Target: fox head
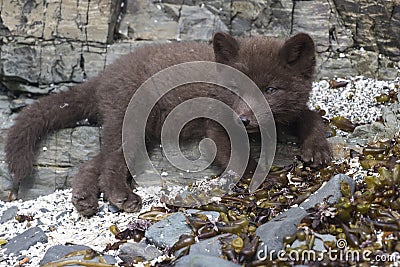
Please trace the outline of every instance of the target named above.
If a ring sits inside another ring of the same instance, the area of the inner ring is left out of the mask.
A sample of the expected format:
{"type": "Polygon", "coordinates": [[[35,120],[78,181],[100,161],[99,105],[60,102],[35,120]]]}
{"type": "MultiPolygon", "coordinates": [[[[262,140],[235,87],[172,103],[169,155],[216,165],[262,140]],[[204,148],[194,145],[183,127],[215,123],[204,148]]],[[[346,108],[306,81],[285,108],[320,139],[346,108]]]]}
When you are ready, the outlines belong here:
{"type": "MultiPolygon", "coordinates": [[[[225,33],[215,33],[213,40],[213,47],[216,62],[228,65],[241,71],[247,75],[258,87],[267,101],[274,116],[275,121],[281,123],[289,123],[296,119],[299,115],[301,111],[307,108],[306,104],[309,98],[315,66],[315,46],[313,41],[310,36],[304,33],[300,33],[286,40],[269,37],[235,38],[225,33]]],[[[256,131],[258,126],[257,121],[248,105],[242,101],[235,101],[233,108],[245,126],[248,132],[256,131]]],[[[251,95],[246,98],[251,100],[251,95]]]]}

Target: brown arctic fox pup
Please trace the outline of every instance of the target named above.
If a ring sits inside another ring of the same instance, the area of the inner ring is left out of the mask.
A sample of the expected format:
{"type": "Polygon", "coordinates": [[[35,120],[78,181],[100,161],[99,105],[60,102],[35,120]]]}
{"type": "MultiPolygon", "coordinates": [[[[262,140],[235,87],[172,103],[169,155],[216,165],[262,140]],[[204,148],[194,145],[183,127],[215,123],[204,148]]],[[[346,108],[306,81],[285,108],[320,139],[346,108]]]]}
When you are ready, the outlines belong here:
{"type": "MultiPolygon", "coordinates": [[[[315,164],[325,163],[330,160],[331,154],[325,135],[323,122],[318,114],[309,110],[306,104],[311,89],[313,73],[315,68],[315,47],[312,39],[306,34],[300,33],[286,40],[267,37],[235,38],[225,33],[215,33],[212,45],[190,42],[151,45],[139,48],[110,65],[98,76],[65,92],[44,97],[21,111],[14,124],[9,131],[6,147],[6,158],[11,175],[16,186],[27,176],[31,175],[36,143],[50,132],[68,127],[85,118],[94,119],[102,125],[102,146],[99,154],[89,161],[81,165],[78,173],[73,182],[72,201],[77,210],[83,215],[90,216],[97,212],[99,192],[103,192],[106,199],[119,208],[128,212],[138,211],[141,206],[141,198],[133,193],[126,180],[129,173],[122,150],[122,125],[125,112],[131,98],[139,86],[148,78],[159,71],[176,64],[192,61],[214,61],[231,66],[243,72],[255,82],[269,103],[276,123],[292,127],[299,138],[302,148],[302,156],[305,161],[311,161],[315,164]]],[[[153,114],[157,114],[148,121],[146,128],[151,129],[146,134],[160,128],[160,118],[165,118],[168,111],[185,99],[201,96],[218,98],[225,102],[232,103],[231,95],[218,90],[210,92],[198,88],[193,84],[165,96],[167,100],[160,103],[153,114]]],[[[243,105],[236,105],[236,110],[249,132],[257,131],[257,123],[243,105]]],[[[216,141],[218,148],[216,161],[224,166],[226,157],[230,152],[224,136],[216,141]]],[[[211,129],[204,130],[204,135],[220,131],[211,129]]]]}

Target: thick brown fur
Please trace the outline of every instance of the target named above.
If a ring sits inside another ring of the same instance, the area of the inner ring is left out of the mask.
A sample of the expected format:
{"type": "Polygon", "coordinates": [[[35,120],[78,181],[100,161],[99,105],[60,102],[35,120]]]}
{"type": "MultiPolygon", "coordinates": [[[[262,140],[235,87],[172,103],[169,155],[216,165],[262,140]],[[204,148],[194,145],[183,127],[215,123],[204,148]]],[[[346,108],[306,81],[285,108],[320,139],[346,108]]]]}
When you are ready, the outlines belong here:
{"type": "MultiPolygon", "coordinates": [[[[301,141],[303,158],[316,164],[328,162],[331,155],[324,133],[324,125],[318,114],[308,109],[306,105],[309,97],[315,64],[315,50],[313,40],[307,34],[299,34],[287,40],[263,37],[243,38],[234,38],[224,33],[216,33],[213,40],[213,46],[199,43],[180,43],[152,45],[140,48],[116,61],[98,76],[83,84],[76,86],[69,91],[44,97],[21,112],[9,132],[6,148],[6,159],[15,184],[23,183],[23,178],[31,174],[34,157],[34,150],[38,141],[48,133],[63,128],[73,126],[77,121],[87,118],[93,118],[102,124],[102,145],[100,153],[95,157],[81,166],[73,184],[73,203],[80,213],[87,216],[93,215],[97,210],[98,195],[101,191],[108,200],[119,208],[129,212],[137,211],[141,206],[141,199],[132,192],[126,181],[128,173],[122,150],[122,125],[125,111],[133,94],[145,80],[162,69],[184,62],[204,60],[221,62],[238,69],[248,75],[263,92],[273,112],[276,123],[285,125],[293,128],[301,141]]],[[[238,114],[246,123],[249,133],[257,130],[257,123],[248,107],[221,88],[210,91],[207,87],[192,85],[179,88],[168,94],[156,105],[146,127],[149,137],[158,138],[161,122],[171,109],[186,99],[201,96],[211,96],[219,99],[234,107],[238,114]]],[[[224,167],[230,154],[229,140],[218,125],[209,122],[204,130],[195,134],[206,136],[215,139],[218,147],[216,162],[224,167]]],[[[188,126],[189,136],[193,136],[188,126]]]]}

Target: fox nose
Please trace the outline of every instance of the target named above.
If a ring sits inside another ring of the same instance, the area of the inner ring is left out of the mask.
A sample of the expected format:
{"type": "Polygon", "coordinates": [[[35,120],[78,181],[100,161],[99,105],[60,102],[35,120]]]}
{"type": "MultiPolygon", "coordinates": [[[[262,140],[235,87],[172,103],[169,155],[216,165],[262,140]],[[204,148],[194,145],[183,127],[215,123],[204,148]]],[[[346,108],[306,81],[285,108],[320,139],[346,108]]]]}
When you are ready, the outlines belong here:
{"type": "Polygon", "coordinates": [[[242,122],[244,126],[245,126],[249,125],[250,121],[247,117],[248,116],[239,116],[240,121],[242,122]]]}

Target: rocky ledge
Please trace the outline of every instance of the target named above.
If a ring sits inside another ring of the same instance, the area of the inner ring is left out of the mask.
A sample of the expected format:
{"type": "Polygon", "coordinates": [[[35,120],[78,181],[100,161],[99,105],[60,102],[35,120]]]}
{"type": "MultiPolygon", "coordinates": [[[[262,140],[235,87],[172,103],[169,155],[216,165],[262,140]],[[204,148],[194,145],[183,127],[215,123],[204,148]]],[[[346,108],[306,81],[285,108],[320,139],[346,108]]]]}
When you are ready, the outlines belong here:
{"type": "MultiPolygon", "coordinates": [[[[242,179],[231,192],[210,204],[192,209],[178,208],[161,202],[161,193],[158,187],[151,186],[134,189],[143,199],[144,206],[140,212],[133,214],[121,212],[101,201],[98,213],[90,218],[81,217],[74,209],[70,201],[71,193],[69,189],[24,201],[0,202],[0,222],[1,266],[23,265],[28,266],[56,266],[83,262],[88,266],[187,266],[188,262],[201,266],[238,266],[242,265],[257,266],[264,264],[266,260],[278,263],[284,260],[279,256],[312,251],[318,255],[329,249],[350,249],[355,253],[369,252],[371,257],[355,261],[361,264],[379,264],[383,256],[389,264],[396,261],[400,251],[400,229],[398,223],[400,208],[400,144],[399,131],[400,127],[399,80],[379,81],[357,77],[315,82],[309,105],[320,112],[326,120],[327,128],[336,159],[325,168],[315,169],[296,159],[271,169],[268,179],[255,194],[248,194],[249,179],[242,179]]],[[[329,267],[333,260],[324,256],[320,262],[312,259],[288,259],[293,265],[322,263],[329,267]]],[[[83,126],[81,134],[90,131],[93,138],[98,138],[97,128],[83,126]]],[[[341,264],[351,264],[355,259],[343,259],[341,264]]],[[[51,151],[51,145],[44,145],[49,149],[40,151],[44,154],[51,151]]],[[[67,157],[72,162],[76,157],[67,157]]]]}

